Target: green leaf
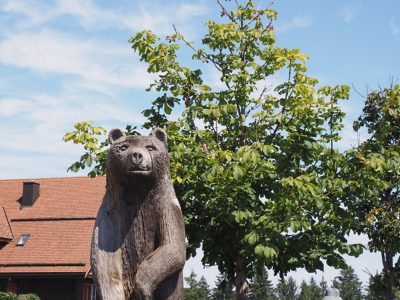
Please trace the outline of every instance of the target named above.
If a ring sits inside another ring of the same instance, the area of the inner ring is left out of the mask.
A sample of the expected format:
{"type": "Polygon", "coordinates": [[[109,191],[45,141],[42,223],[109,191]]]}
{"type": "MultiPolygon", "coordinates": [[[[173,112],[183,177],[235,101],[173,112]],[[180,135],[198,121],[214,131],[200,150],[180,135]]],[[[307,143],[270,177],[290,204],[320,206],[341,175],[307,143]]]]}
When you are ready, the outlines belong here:
{"type": "Polygon", "coordinates": [[[257,234],[253,232],[246,236],[247,238],[247,240],[250,245],[254,245],[258,240],[259,238],[257,234]]]}
{"type": "Polygon", "coordinates": [[[256,255],[263,256],[264,254],[264,246],[262,245],[258,245],[256,246],[254,251],[256,255]]]}
{"type": "Polygon", "coordinates": [[[269,258],[273,258],[277,256],[277,253],[275,249],[271,247],[267,247],[269,246],[263,248],[264,252],[263,250],[265,257],[269,258]]]}
{"type": "Polygon", "coordinates": [[[164,106],[164,110],[167,115],[170,115],[172,111],[172,109],[169,105],[165,104],[164,106]]]}
{"type": "Polygon", "coordinates": [[[234,165],[233,168],[233,174],[234,178],[238,181],[244,176],[244,172],[243,168],[237,165],[234,165]]]}

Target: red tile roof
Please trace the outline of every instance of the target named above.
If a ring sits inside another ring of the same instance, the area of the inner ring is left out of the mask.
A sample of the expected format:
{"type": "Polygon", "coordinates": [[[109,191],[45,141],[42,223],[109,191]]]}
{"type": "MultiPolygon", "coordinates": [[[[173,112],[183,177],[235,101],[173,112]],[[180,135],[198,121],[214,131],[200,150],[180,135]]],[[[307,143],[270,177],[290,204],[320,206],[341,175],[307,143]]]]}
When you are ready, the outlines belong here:
{"type": "MultiPolygon", "coordinates": [[[[13,240],[0,249],[0,275],[6,273],[78,273],[85,274],[90,269],[90,249],[91,237],[96,215],[105,191],[105,177],[98,177],[93,179],[86,177],[68,177],[64,178],[0,180],[0,208],[4,206],[14,238],[13,240]],[[27,181],[33,181],[40,184],[40,195],[32,207],[21,208],[20,202],[22,197],[23,185],[27,181]],[[18,240],[22,234],[28,234],[29,237],[24,246],[17,246],[18,240]]],[[[4,219],[0,210],[0,238],[12,232],[7,233],[4,219]]]]}

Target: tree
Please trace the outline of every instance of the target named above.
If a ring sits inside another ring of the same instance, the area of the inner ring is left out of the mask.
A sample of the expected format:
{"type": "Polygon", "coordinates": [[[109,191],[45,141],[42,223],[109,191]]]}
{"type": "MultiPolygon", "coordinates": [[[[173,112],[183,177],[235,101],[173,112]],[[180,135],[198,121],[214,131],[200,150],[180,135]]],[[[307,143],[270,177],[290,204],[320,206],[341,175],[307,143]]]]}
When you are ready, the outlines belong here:
{"type": "Polygon", "coordinates": [[[274,294],[274,289],[272,283],[268,278],[268,273],[266,269],[265,268],[261,268],[261,270],[257,270],[254,274],[253,278],[250,285],[249,292],[249,299],[252,300],[275,300],[277,299],[274,294]]]}
{"type": "Polygon", "coordinates": [[[298,299],[299,300],[307,300],[311,299],[311,295],[310,288],[305,280],[304,279],[301,283],[300,288],[300,293],[298,299]]]}
{"type": "Polygon", "coordinates": [[[322,295],[326,295],[327,289],[328,289],[328,285],[327,280],[326,282],[324,278],[323,275],[319,285],[322,291],[322,295]]]}
{"type": "Polygon", "coordinates": [[[369,250],[373,252],[380,251],[383,267],[384,287],[385,299],[391,300],[395,299],[396,283],[399,279],[400,263],[400,258],[395,261],[396,255],[400,253],[400,241],[399,237],[400,227],[400,133],[399,129],[400,123],[400,113],[399,109],[400,99],[399,85],[397,84],[390,88],[372,92],[368,94],[362,114],[354,124],[354,128],[357,132],[362,127],[367,129],[370,137],[356,148],[347,152],[346,163],[342,170],[343,176],[347,183],[347,206],[353,213],[354,231],[367,234],[369,239],[369,250]]]}
{"type": "Polygon", "coordinates": [[[215,282],[215,286],[217,286],[213,289],[212,298],[214,300],[231,300],[235,299],[235,295],[233,291],[233,284],[227,280],[226,276],[220,275],[218,276],[217,277],[217,281],[215,282]]]}
{"type": "Polygon", "coordinates": [[[283,300],[296,300],[297,294],[297,285],[294,279],[290,276],[287,281],[283,278],[280,279],[277,285],[276,292],[278,296],[278,299],[283,300]]]}
{"type": "Polygon", "coordinates": [[[324,298],[323,297],[323,293],[321,287],[319,287],[317,283],[314,278],[315,277],[311,277],[309,284],[310,289],[311,291],[312,299],[316,300],[324,298]]]}
{"type": "MultiPolygon", "coordinates": [[[[310,272],[323,268],[323,258],[330,266],[344,267],[343,254],[357,255],[363,249],[358,245],[346,245],[347,213],[342,207],[340,199],[343,183],[336,175],[337,170],[336,161],[340,155],[332,145],[338,140],[344,114],[337,103],[342,99],[348,99],[348,86],[326,86],[317,88],[318,81],[306,75],[306,56],[298,49],[278,48],[272,24],[278,14],[267,7],[257,8],[254,0],[221,3],[217,0],[223,20],[219,23],[211,20],[207,24],[207,31],[200,48],[185,39],[177,30],[163,41],[149,31],[138,32],[130,41],[141,60],[148,64],[148,72],[158,74],[158,78],[148,89],[159,94],[150,108],[143,112],[148,119],[144,128],[156,126],[164,127],[168,132],[172,175],[177,195],[181,202],[185,217],[189,256],[202,244],[204,254],[203,264],[217,265],[221,273],[226,274],[229,280],[235,280],[237,299],[245,299],[247,289],[247,279],[252,277],[255,267],[263,265],[282,275],[303,266],[310,272]],[[193,52],[195,70],[182,65],[178,56],[182,44],[193,52]],[[202,77],[213,67],[218,74],[220,86],[207,85],[202,77]],[[169,120],[173,110],[184,113],[178,121],[169,120]],[[286,78],[275,84],[278,74],[285,74],[286,78]]],[[[72,166],[76,169],[95,163],[95,172],[91,175],[101,174],[103,169],[96,155],[104,153],[104,148],[89,140],[94,138],[89,127],[66,134],[65,140],[71,140],[88,148],[84,156],[72,166]]]]}
{"type": "Polygon", "coordinates": [[[366,299],[371,300],[385,300],[385,295],[382,294],[382,290],[383,292],[386,288],[383,280],[383,275],[378,273],[374,274],[376,275],[369,274],[370,276],[367,289],[367,295],[366,299]]]}
{"type": "MultiPolygon", "coordinates": [[[[386,290],[386,288],[385,277],[383,272],[379,273],[378,272],[374,275],[373,275],[369,273],[370,276],[367,288],[367,292],[366,299],[371,300],[385,300],[386,298],[384,294],[381,292],[386,290]]],[[[396,299],[400,298],[400,285],[398,281],[395,282],[396,288],[395,299],[396,299]]]]}
{"type": "Polygon", "coordinates": [[[334,280],[334,286],[338,289],[343,300],[359,300],[363,299],[362,290],[362,283],[360,282],[358,277],[354,270],[350,265],[346,268],[341,270],[339,280],[334,280]]]}
{"type": "Polygon", "coordinates": [[[189,277],[185,277],[185,280],[189,287],[188,288],[184,288],[184,299],[187,300],[207,300],[211,299],[211,293],[210,288],[206,280],[203,276],[198,281],[197,279],[197,275],[192,271],[189,277]]]}
{"type": "Polygon", "coordinates": [[[314,278],[312,276],[308,285],[303,279],[302,285],[301,283],[300,290],[301,290],[299,295],[298,300],[322,300],[323,296],[323,294],[322,290],[317,284],[314,278]]]}

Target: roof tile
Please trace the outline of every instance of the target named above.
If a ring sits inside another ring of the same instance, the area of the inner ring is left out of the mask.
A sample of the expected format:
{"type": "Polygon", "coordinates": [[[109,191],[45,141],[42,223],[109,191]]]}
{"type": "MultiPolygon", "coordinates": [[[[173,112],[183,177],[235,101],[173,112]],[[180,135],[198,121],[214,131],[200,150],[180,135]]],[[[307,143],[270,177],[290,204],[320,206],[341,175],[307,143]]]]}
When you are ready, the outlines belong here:
{"type": "MultiPolygon", "coordinates": [[[[20,201],[22,194],[23,179],[11,180],[0,180],[0,206],[4,206],[7,212],[13,234],[15,238],[0,250],[0,273],[86,273],[90,265],[90,251],[91,237],[96,215],[105,191],[105,177],[98,177],[93,179],[86,177],[68,177],[62,178],[34,179],[30,180],[40,184],[40,195],[33,206],[28,208],[21,208],[20,201]],[[24,246],[16,246],[21,234],[30,234],[24,246]]],[[[3,233],[3,226],[0,218],[0,228],[3,233]]]]}

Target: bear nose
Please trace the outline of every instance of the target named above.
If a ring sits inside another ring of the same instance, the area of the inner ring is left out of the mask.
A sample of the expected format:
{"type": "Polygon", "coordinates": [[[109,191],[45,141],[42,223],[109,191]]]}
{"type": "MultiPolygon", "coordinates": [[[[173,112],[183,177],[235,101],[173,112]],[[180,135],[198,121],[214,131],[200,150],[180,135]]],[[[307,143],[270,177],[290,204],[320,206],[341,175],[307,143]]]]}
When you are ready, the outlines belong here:
{"type": "Polygon", "coordinates": [[[138,152],[134,152],[133,154],[132,152],[132,160],[135,165],[136,165],[140,164],[143,160],[143,156],[142,153],[138,152]]]}

